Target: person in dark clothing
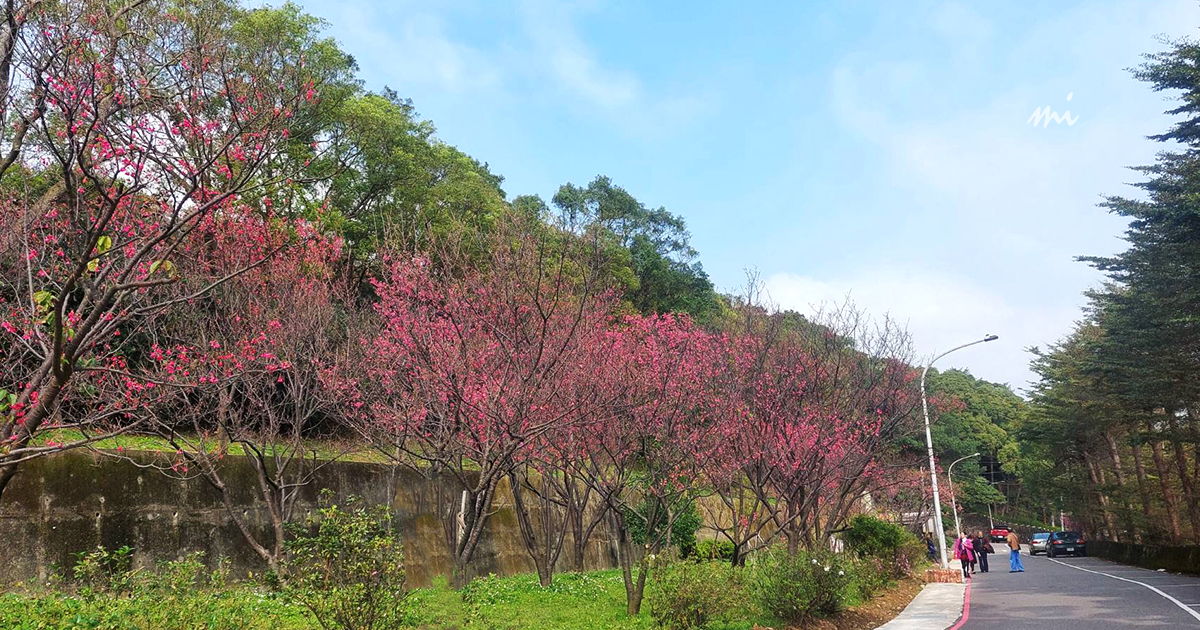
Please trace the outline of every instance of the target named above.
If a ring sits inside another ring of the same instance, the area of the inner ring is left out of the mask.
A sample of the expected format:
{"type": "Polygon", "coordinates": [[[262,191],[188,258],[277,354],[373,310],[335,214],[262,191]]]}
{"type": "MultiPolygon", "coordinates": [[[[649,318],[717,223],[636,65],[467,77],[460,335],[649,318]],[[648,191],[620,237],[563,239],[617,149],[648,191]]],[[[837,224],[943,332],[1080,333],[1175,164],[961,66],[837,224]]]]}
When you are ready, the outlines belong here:
{"type": "Polygon", "coordinates": [[[979,564],[980,572],[985,573],[989,572],[988,555],[994,552],[989,542],[982,531],[978,531],[974,539],[974,548],[979,564]]]}
{"type": "Polygon", "coordinates": [[[935,560],[936,555],[936,551],[935,546],[930,533],[926,532],[925,536],[925,540],[927,547],[928,557],[931,562],[935,560]]]}
{"type": "Polygon", "coordinates": [[[978,546],[974,535],[967,534],[967,543],[971,546],[972,556],[970,563],[970,569],[972,574],[976,573],[976,569],[978,560],[978,546]]]}

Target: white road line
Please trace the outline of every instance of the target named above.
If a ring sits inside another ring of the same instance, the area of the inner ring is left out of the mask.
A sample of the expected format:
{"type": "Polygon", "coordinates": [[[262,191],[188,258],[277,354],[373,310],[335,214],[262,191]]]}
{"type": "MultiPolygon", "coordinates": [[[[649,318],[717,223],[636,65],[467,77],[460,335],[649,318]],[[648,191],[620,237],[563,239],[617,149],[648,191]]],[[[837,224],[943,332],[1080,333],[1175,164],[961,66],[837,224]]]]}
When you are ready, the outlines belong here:
{"type": "Polygon", "coordinates": [[[1158,594],[1176,605],[1196,619],[1200,621],[1200,613],[1177,599],[1153,586],[1134,580],[1084,568],[1065,563],[1054,559],[1048,559],[1052,562],[1078,570],[1099,575],[1126,582],[1137,584],[1146,588],[1158,594]]]}

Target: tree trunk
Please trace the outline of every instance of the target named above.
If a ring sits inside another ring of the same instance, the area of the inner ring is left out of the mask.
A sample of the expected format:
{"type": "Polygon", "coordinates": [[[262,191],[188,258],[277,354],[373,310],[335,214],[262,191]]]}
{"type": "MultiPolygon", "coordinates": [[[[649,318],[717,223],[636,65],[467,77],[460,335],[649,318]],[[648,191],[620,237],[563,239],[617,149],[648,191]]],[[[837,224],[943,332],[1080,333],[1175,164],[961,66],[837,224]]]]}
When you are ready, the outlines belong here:
{"type": "Polygon", "coordinates": [[[646,580],[649,569],[647,556],[644,554],[642,559],[639,563],[639,569],[634,589],[627,599],[627,614],[632,617],[639,614],[644,595],[646,580]]]}
{"type": "Polygon", "coordinates": [[[1128,496],[1125,473],[1117,439],[1110,430],[1103,433],[1117,479],[1119,498],[1127,531],[1131,532],[1136,536],[1139,529],[1133,521],[1133,509],[1128,496]]]}
{"type": "Polygon", "coordinates": [[[549,587],[552,583],[554,566],[561,551],[565,530],[561,518],[556,518],[556,506],[548,498],[545,478],[543,476],[541,492],[534,490],[533,494],[541,500],[536,519],[526,498],[526,487],[532,488],[532,482],[528,474],[523,475],[513,472],[508,475],[522,541],[533,562],[542,587],[549,587]]]}
{"type": "Polygon", "coordinates": [[[1132,452],[1137,480],[1138,492],[1145,522],[1152,532],[1155,538],[1160,538],[1161,526],[1153,519],[1150,492],[1142,454],[1143,445],[1140,439],[1132,447],[1132,452]]]}
{"type": "MultiPolygon", "coordinates": [[[[1150,437],[1151,454],[1157,473],[1166,508],[1171,525],[1172,537],[1173,542],[1178,543],[1182,540],[1180,518],[1176,498],[1170,485],[1169,474],[1169,469],[1166,464],[1161,442],[1152,435],[1150,437]]],[[[1146,420],[1148,432],[1154,432],[1152,421],[1146,420]]]]}
{"type": "Polygon", "coordinates": [[[622,572],[623,581],[627,597],[627,613],[631,615],[636,614],[640,607],[640,601],[637,602],[635,607],[634,597],[635,587],[632,572],[633,557],[631,540],[624,519],[615,509],[611,513],[617,533],[618,545],[618,559],[622,572]]]}
{"type": "Polygon", "coordinates": [[[1107,531],[1107,537],[1115,542],[1119,542],[1119,538],[1116,533],[1115,523],[1111,512],[1108,507],[1109,503],[1108,498],[1103,489],[1104,483],[1103,471],[1100,467],[1096,465],[1092,458],[1085,453],[1085,460],[1088,467],[1089,475],[1095,493],[1099,504],[1099,508],[1107,531]]]}
{"type": "Polygon", "coordinates": [[[1200,542],[1200,510],[1196,504],[1194,485],[1188,470],[1186,454],[1180,439],[1178,421],[1174,414],[1168,411],[1167,416],[1171,431],[1170,441],[1174,451],[1176,466],[1181,480],[1189,516],[1192,526],[1192,539],[1200,542]]]}
{"type": "MultiPolygon", "coordinates": [[[[31,400],[35,401],[24,418],[24,425],[20,425],[15,422],[6,422],[1,436],[9,449],[8,452],[28,446],[39,427],[49,418],[58,401],[62,388],[69,378],[71,373],[69,368],[62,373],[51,371],[45,374],[51,380],[37,390],[23,392],[18,404],[29,405],[31,400]],[[32,398],[31,394],[36,394],[36,399],[32,398]]],[[[15,475],[19,464],[11,463],[0,467],[0,501],[2,501],[4,490],[15,475]]],[[[1,465],[4,458],[0,458],[1,465]]]]}
{"type": "Polygon", "coordinates": [[[0,467],[0,502],[2,502],[4,490],[15,475],[17,471],[17,466],[15,465],[6,466],[0,467]]]}
{"type": "Polygon", "coordinates": [[[607,518],[608,506],[602,503],[589,517],[588,508],[591,503],[592,488],[579,482],[578,478],[570,471],[564,470],[562,478],[563,483],[561,499],[566,507],[566,519],[572,535],[572,571],[577,572],[584,572],[587,546],[594,531],[607,518]]]}

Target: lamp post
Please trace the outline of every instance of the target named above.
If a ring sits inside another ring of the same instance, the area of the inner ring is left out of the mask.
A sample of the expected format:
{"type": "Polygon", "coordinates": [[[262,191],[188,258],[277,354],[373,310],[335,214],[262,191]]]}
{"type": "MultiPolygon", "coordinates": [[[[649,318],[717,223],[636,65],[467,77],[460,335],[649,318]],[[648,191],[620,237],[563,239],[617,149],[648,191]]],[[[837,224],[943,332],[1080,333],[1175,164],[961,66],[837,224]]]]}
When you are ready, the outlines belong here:
{"type": "Polygon", "coordinates": [[[944,528],[941,512],[941,508],[936,471],[936,465],[930,428],[930,423],[926,393],[925,382],[928,371],[937,360],[955,351],[977,344],[992,341],[999,337],[989,334],[982,339],[958,346],[932,358],[922,372],[921,383],[921,390],[927,447],[934,503],[935,528],[939,546],[941,564],[944,569],[948,567],[947,553],[944,528]]]}
{"type": "Polygon", "coordinates": [[[957,513],[956,500],[953,488],[952,476],[952,470],[954,465],[969,458],[981,455],[978,452],[971,455],[965,456],[956,460],[949,465],[947,472],[947,476],[952,503],[952,511],[954,515],[956,528],[956,538],[961,538],[961,528],[959,516],[957,513]]]}

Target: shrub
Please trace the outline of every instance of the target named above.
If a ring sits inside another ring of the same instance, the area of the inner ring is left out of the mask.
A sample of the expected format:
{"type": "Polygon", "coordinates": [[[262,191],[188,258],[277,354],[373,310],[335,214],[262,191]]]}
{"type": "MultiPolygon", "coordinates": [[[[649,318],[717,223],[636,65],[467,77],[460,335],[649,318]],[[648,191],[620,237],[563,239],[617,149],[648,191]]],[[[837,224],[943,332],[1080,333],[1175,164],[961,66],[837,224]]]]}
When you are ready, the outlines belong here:
{"type": "MultiPolygon", "coordinates": [[[[695,552],[697,541],[695,533],[703,523],[694,503],[681,504],[671,528],[670,537],[671,543],[678,548],[680,557],[689,557],[695,552]]],[[[642,545],[652,538],[658,538],[662,531],[663,525],[661,521],[655,524],[652,532],[647,530],[645,514],[652,512],[649,502],[654,499],[646,499],[638,510],[625,508],[625,518],[631,539],[635,544],[642,545]]]]}
{"type": "Polygon", "coordinates": [[[866,515],[860,515],[853,518],[843,535],[847,548],[861,558],[875,557],[886,562],[886,572],[889,577],[898,578],[907,575],[925,554],[924,546],[913,534],[898,525],[866,515]]]}
{"type": "Polygon", "coordinates": [[[330,494],[323,491],[322,496],[327,505],[307,521],[307,528],[292,525],[293,538],[286,544],[289,555],[285,593],[311,612],[324,630],[372,630],[397,627],[407,617],[404,560],[401,542],[390,529],[390,514],[385,506],[362,507],[358,498],[349,498],[344,509],[328,503],[330,494]]]}
{"type": "Polygon", "coordinates": [[[860,600],[869,599],[887,587],[891,582],[891,569],[883,559],[872,556],[857,557],[851,564],[852,585],[860,600]]]}
{"type": "Polygon", "coordinates": [[[77,561],[72,570],[73,581],[87,594],[95,592],[116,593],[128,592],[132,589],[135,575],[132,565],[134,550],[126,545],[111,551],[101,546],[92,551],[76,553],[77,561]]]}
{"type": "Polygon", "coordinates": [[[927,553],[926,544],[911,534],[904,544],[898,549],[893,568],[897,578],[913,574],[916,569],[927,563],[927,553]]]}
{"type": "Polygon", "coordinates": [[[845,604],[852,578],[845,560],[840,556],[826,552],[815,552],[790,554],[780,549],[774,549],[762,554],[753,568],[752,583],[754,595],[763,610],[786,623],[798,625],[817,617],[824,617],[839,611],[845,604]]]}
{"type": "Polygon", "coordinates": [[[860,555],[884,558],[890,558],[904,542],[906,536],[911,536],[908,532],[898,525],[873,517],[865,515],[858,515],[851,520],[849,526],[842,535],[848,549],[860,555]]]}
{"type": "Polygon", "coordinates": [[[722,560],[729,561],[733,558],[735,547],[731,541],[725,540],[706,540],[697,542],[694,557],[700,560],[722,560]]]}
{"type": "Polygon", "coordinates": [[[728,620],[732,614],[746,607],[747,599],[740,570],[723,563],[702,562],[683,562],[668,566],[656,572],[655,580],[649,595],[650,614],[658,626],[672,630],[693,630],[705,627],[710,620],[728,620]]]}

